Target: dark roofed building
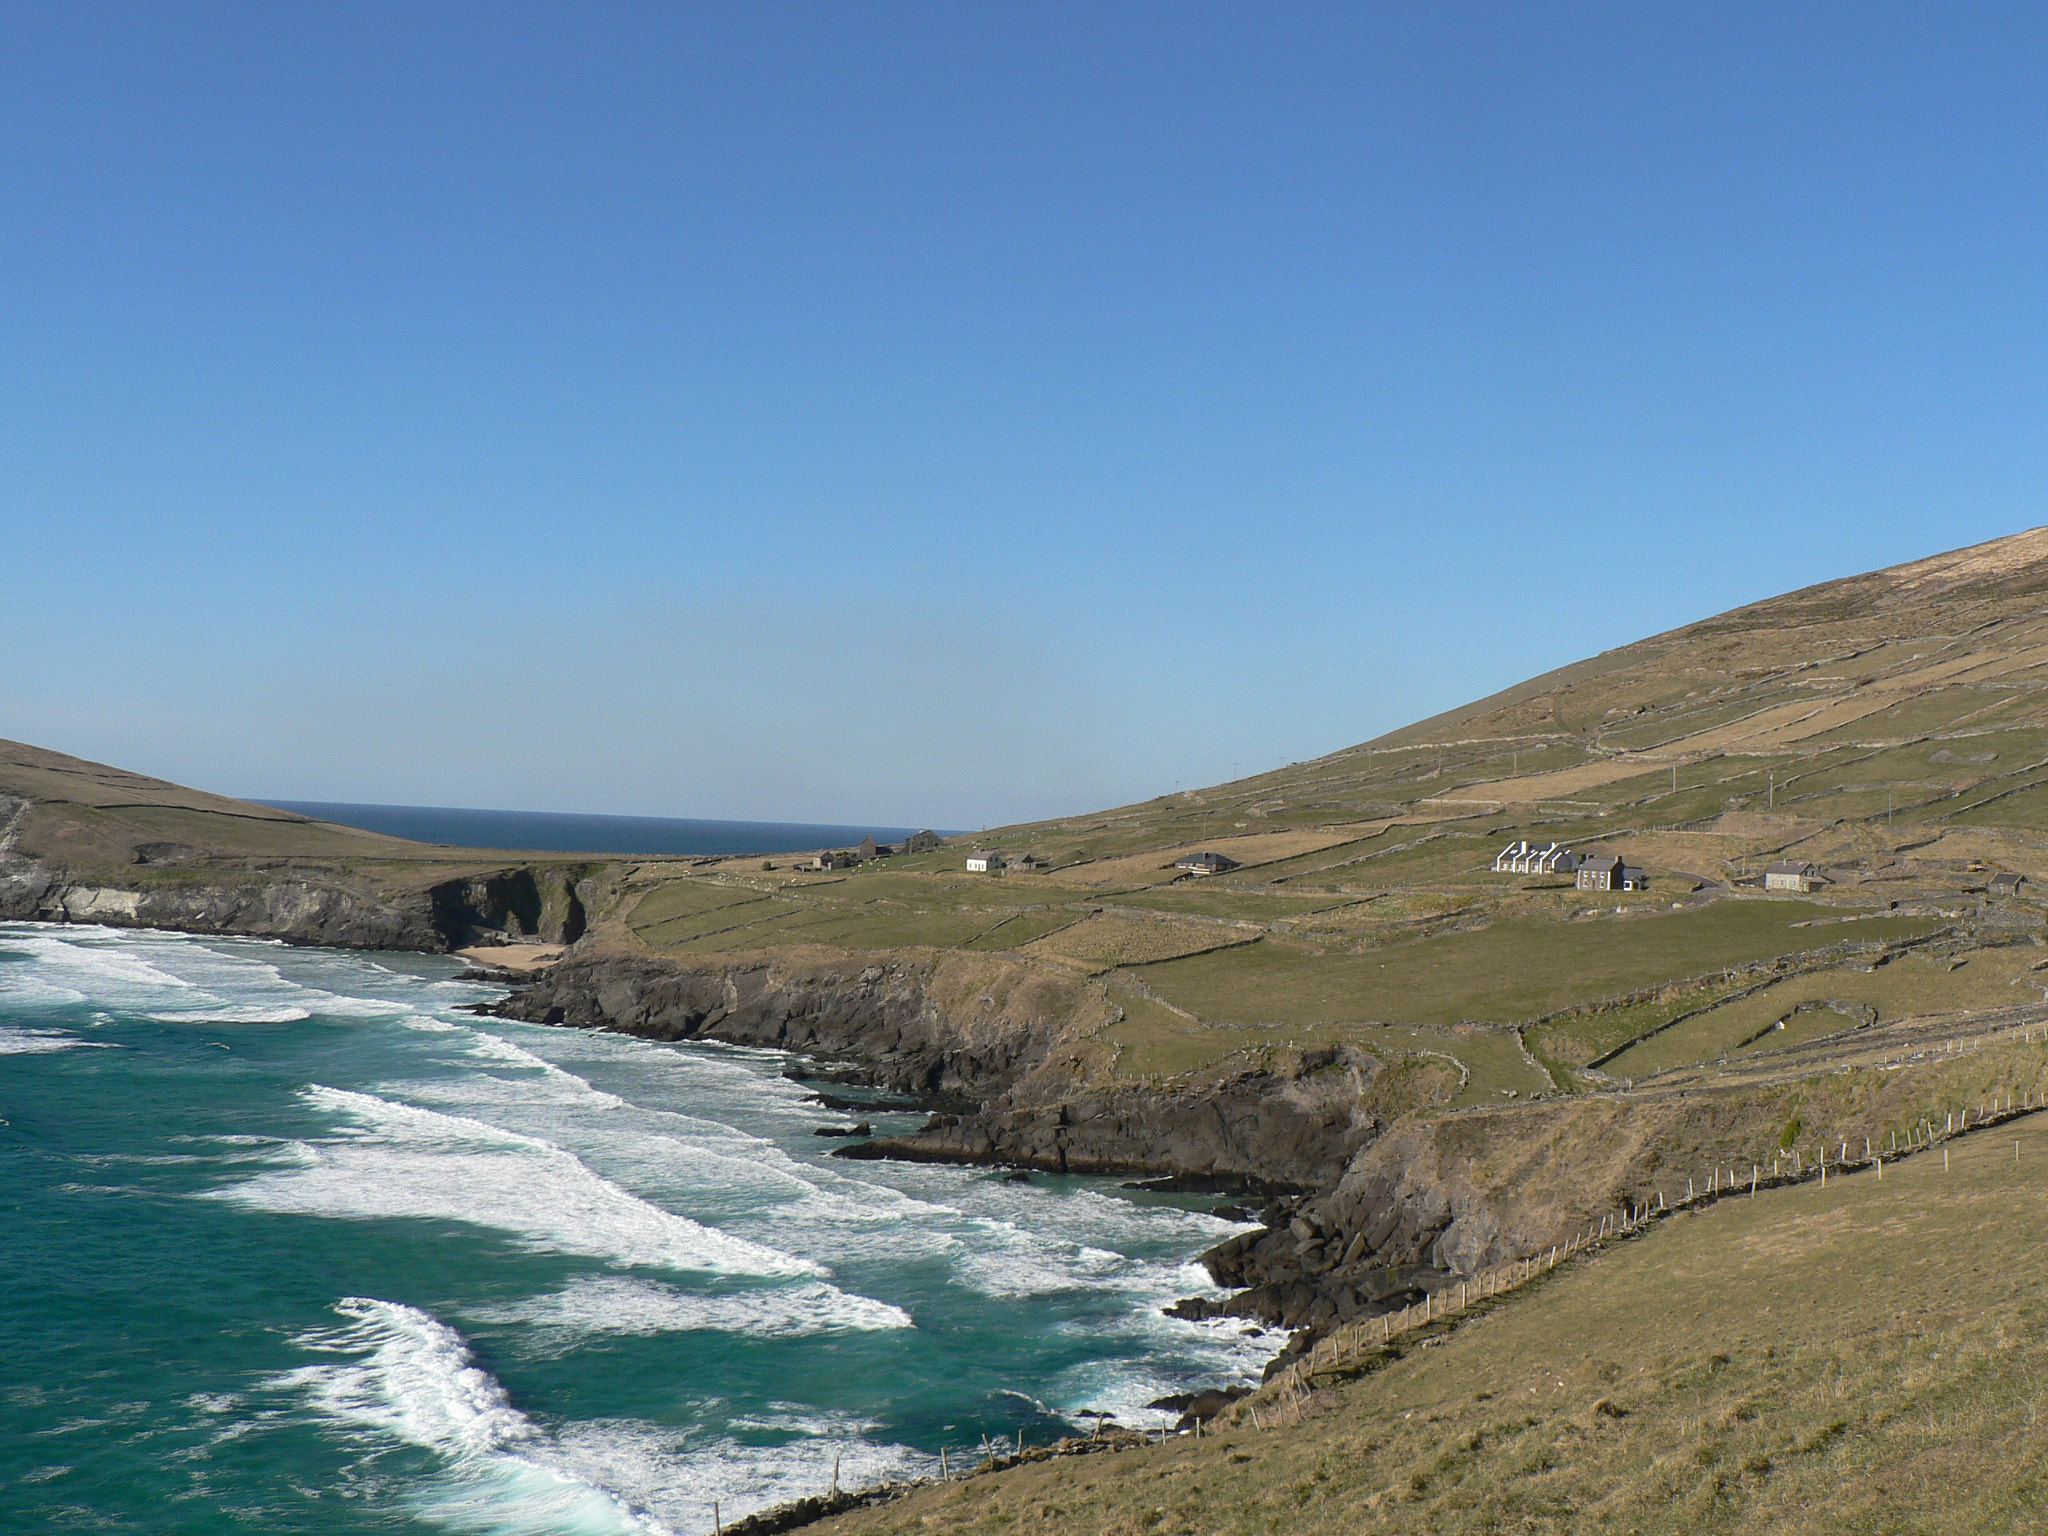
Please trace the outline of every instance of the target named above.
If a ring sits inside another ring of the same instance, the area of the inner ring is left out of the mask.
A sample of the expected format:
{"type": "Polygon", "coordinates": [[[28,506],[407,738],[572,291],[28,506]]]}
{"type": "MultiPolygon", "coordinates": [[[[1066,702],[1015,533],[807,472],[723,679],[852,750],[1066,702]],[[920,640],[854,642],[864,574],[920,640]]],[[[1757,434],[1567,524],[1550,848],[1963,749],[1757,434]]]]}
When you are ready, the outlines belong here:
{"type": "Polygon", "coordinates": [[[1577,868],[1576,887],[1582,890],[1641,890],[1647,888],[1647,880],[1643,869],[1626,865],[1622,855],[1600,854],[1582,858],[1577,868]]]}
{"type": "Polygon", "coordinates": [[[1175,862],[1174,868],[1183,872],[1198,875],[1210,875],[1240,868],[1240,862],[1223,855],[1208,851],[1203,851],[1185,856],[1175,862]]]}
{"type": "Polygon", "coordinates": [[[902,850],[906,855],[935,851],[943,845],[943,839],[931,829],[922,829],[910,835],[905,841],[902,850]]]}

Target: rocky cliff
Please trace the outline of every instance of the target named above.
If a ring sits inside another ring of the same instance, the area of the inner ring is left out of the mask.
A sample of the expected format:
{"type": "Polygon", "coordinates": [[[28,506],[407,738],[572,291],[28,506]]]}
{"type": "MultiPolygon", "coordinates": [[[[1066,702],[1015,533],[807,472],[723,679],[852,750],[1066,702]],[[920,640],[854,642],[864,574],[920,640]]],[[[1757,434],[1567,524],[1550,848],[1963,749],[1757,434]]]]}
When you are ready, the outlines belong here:
{"type": "Polygon", "coordinates": [[[31,818],[40,810],[58,821],[57,846],[72,828],[34,799],[0,793],[0,919],[72,922],[278,938],[294,943],[439,952],[481,942],[530,939],[554,943],[574,942],[588,926],[584,896],[593,878],[588,866],[547,864],[475,869],[442,877],[371,880],[355,859],[237,857],[173,840],[99,837],[88,863],[73,863],[23,837],[24,828],[50,834],[31,818]]]}

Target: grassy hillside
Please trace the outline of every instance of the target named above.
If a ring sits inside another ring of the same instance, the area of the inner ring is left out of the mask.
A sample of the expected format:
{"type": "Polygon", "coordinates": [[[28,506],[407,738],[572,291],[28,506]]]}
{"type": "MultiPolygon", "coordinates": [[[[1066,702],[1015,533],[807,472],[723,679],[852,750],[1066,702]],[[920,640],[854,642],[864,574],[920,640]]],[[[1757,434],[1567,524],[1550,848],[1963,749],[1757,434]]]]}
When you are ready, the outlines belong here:
{"type": "Polygon", "coordinates": [[[284,882],[416,911],[421,917],[402,940],[386,927],[357,938],[330,924],[299,935],[323,942],[430,943],[455,937],[526,937],[547,929],[560,934],[568,887],[599,868],[588,856],[467,849],[425,844],[355,829],[186,787],[20,743],[0,741],[0,868],[45,870],[61,883],[138,893],[153,906],[114,910],[116,920],[159,922],[209,931],[295,932],[290,919],[265,929],[234,907],[194,916],[207,894],[284,882]],[[507,885],[508,866],[523,872],[507,885]]]}
{"type": "Polygon", "coordinates": [[[714,962],[797,948],[827,953],[928,948],[989,952],[1098,984],[1126,1016],[1082,1061],[1095,1074],[1145,1080],[1206,1071],[1262,1051],[1349,1040],[1454,1057],[1463,1076],[1451,1103],[1579,1089],[1786,1045],[1850,1026],[2027,1000],[2033,973],[2009,948],[2041,925],[2031,894],[1988,898],[1985,885],[2000,870],[2048,881],[2048,529],[1791,594],[1609,652],[1361,746],[1244,780],[1095,814],[999,829],[973,841],[1045,861],[1045,869],[993,878],[964,871],[964,840],[937,853],[822,874],[757,859],[690,867],[644,865],[629,882],[610,941],[644,952],[714,962]],[[1493,874],[1493,853],[1517,837],[1624,855],[1651,875],[1648,891],[1590,896],[1563,879],[1493,874]],[[1779,856],[1818,862],[1830,883],[1805,897],[1762,891],[1760,871],[1779,856]],[[1205,847],[1232,856],[1241,868],[1201,880],[1177,875],[1174,858],[1205,847]]]}
{"type": "Polygon", "coordinates": [[[1946,1171],[1939,1150],[1870,1172],[1714,1204],[1563,1267],[1465,1320],[1424,1330],[1367,1368],[1325,1371],[1300,1421],[1268,1402],[1262,1419],[1154,1448],[1055,1460],[945,1486],[813,1528],[839,1536],[1101,1532],[1108,1536],[1230,1536],[1307,1531],[1635,1533],[1985,1532],[2036,1529],[2048,1513],[2048,1438],[2040,1434],[2038,1383],[2048,1375],[2048,1314],[2034,1281],[2034,1258],[2048,1234],[2048,1125],[2035,1116],[1954,1142],[1946,1171]]]}

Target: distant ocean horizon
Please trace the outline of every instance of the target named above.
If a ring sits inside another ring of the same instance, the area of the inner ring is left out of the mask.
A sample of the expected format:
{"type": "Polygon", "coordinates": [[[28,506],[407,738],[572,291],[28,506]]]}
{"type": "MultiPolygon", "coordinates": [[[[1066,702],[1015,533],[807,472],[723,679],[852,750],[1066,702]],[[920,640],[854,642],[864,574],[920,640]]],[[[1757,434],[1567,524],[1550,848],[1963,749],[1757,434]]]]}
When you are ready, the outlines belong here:
{"type": "Polygon", "coordinates": [[[657,855],[771,854],[856,844],[869,835],[884,843],[902,841],[918,828],[861,824],[814,824],[514,811],[467,808],[273,800],[255,802],[294,813],[378,833],[431,843],[508,850],[657,855]]]}

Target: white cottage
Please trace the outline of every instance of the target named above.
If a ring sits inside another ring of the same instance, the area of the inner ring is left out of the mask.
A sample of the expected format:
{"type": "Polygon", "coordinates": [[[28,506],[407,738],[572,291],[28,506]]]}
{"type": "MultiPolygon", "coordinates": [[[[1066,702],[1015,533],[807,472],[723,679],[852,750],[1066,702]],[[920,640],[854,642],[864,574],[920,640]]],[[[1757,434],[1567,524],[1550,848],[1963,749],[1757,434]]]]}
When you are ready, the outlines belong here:
{"type": "Polygon", "coordinates": [[[1539,847],[1525,840],[1518,840],[1499,851],[1493,865],[1494,872],[1527,874],[1572,873],[1580,866],[1578,856],[1571,850],[1555,842],[1539,847]]]}

